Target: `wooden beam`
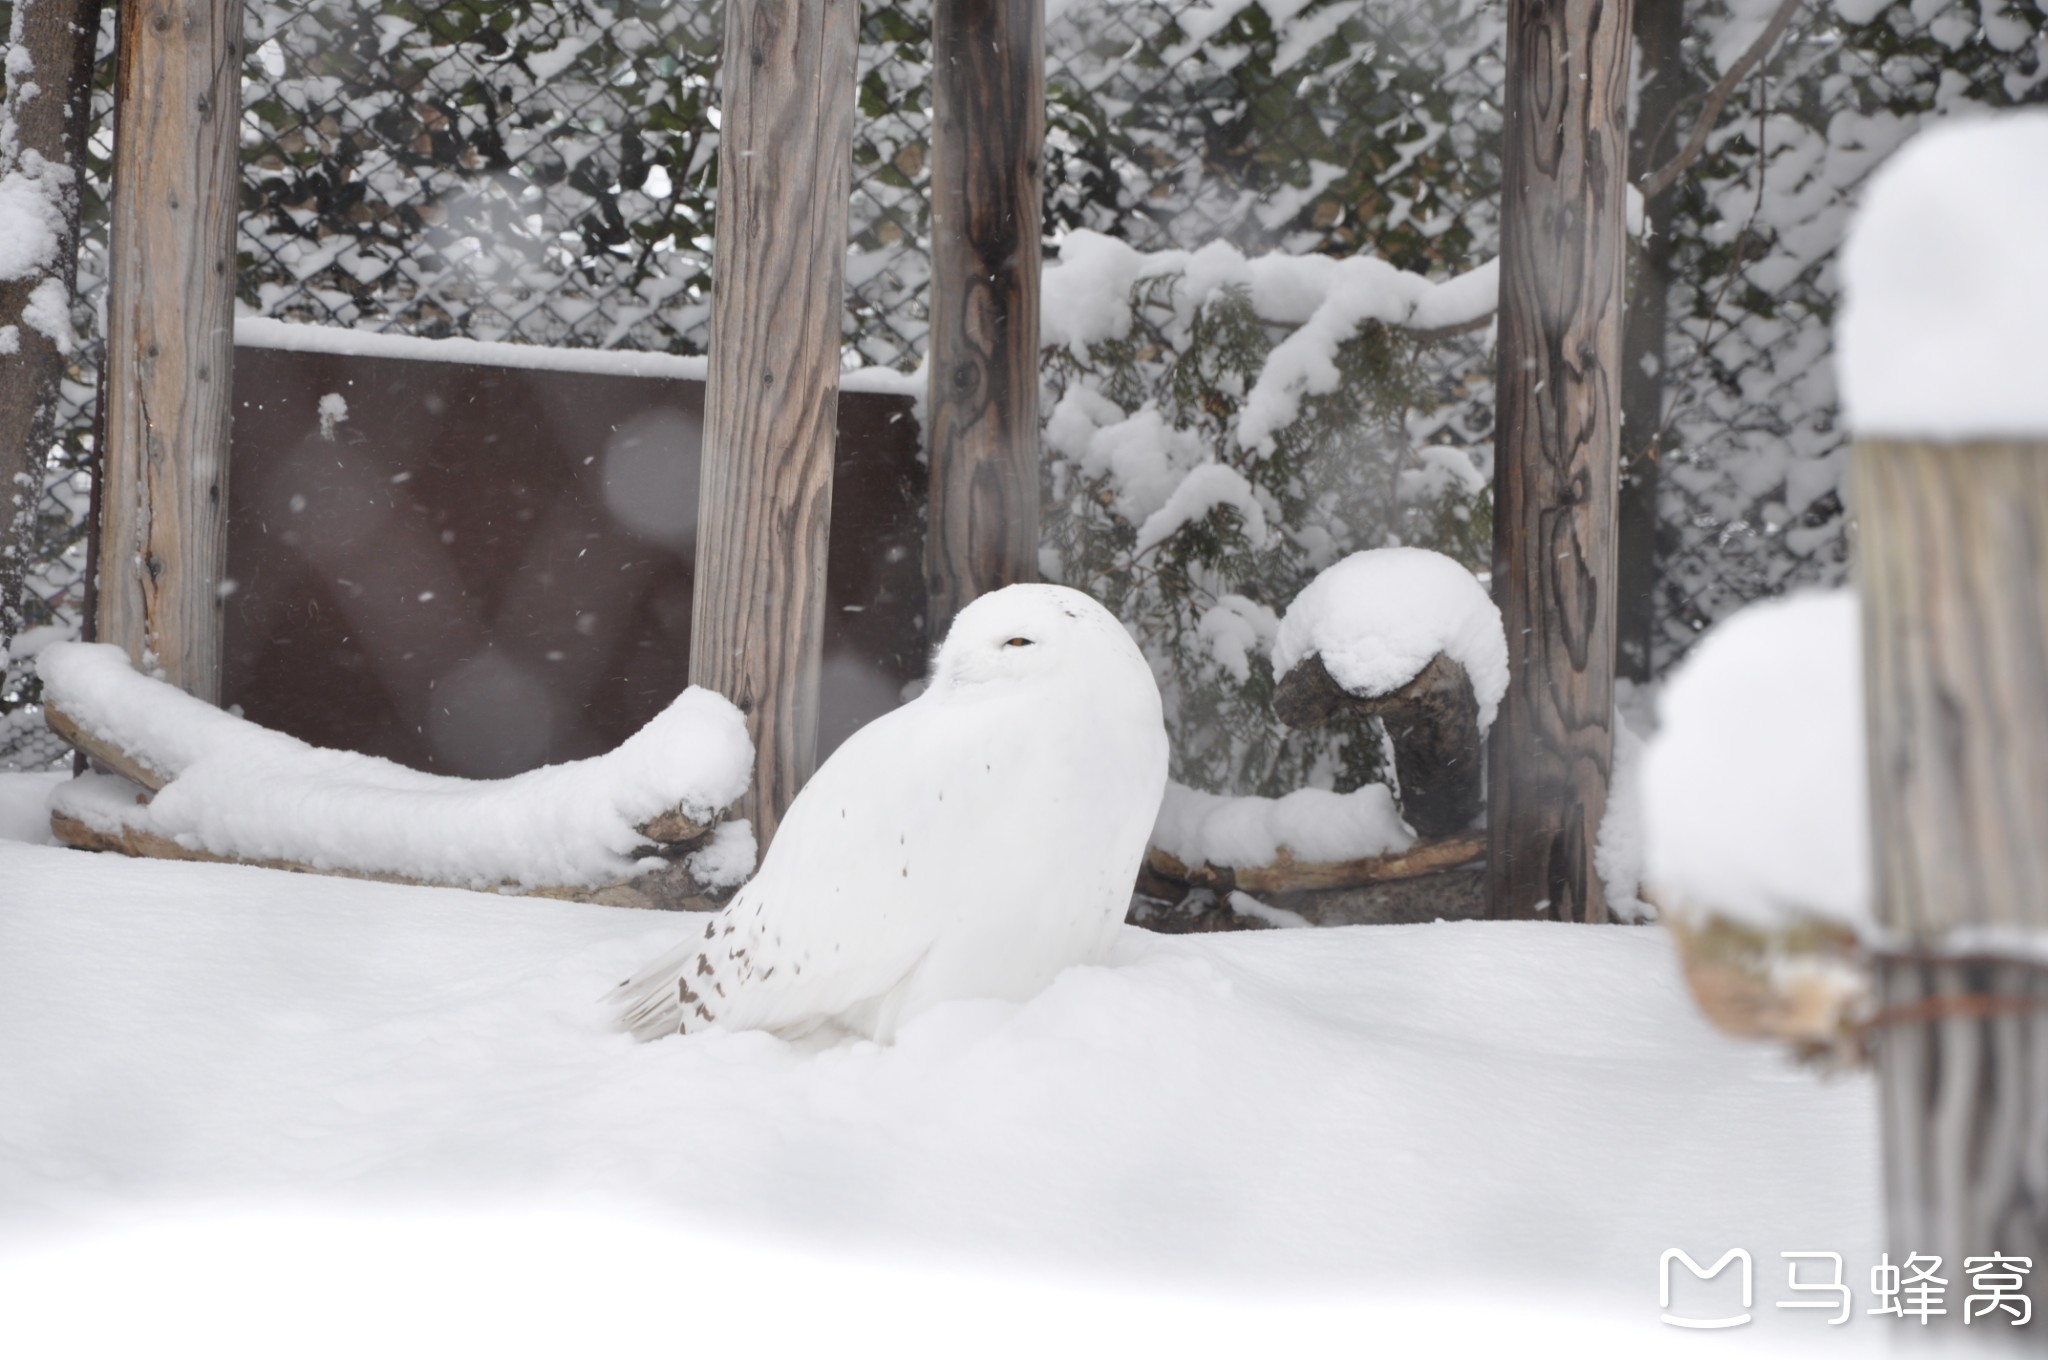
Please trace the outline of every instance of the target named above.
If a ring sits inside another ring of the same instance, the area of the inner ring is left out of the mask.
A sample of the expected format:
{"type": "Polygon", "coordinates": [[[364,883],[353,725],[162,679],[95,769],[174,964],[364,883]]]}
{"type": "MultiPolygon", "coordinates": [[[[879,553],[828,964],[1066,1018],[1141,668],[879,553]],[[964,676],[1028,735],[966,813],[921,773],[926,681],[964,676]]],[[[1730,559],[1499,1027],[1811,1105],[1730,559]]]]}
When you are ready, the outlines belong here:
{"type": "Polygon", "coordinates": [[[2048,1105],[2048,878],[2048,724],[2048,438],[1944,444],[1863,437],[1856,443],[1857,571],[1862,607],[1877,921],[1905,947],[1879,955],[1877,1033],[1890,1247],[1940,1254],[1958,1267],[1964,1255],[2035,1254],[2048,1243],[2048,1217],[2036,1178],[2048,1105]],[[1960,956],[1951,943],[1959,930],[1976,935],[1975,947],[2007,955],[1960,956]]]}
{"type": "Polygon", "coordinates": [[[1488,915],[1605,922],[1609,914],[1593,858],[1611,769],[1623,284],[1629,0],[1510,0],[1506,91],[1493,577],[1508,642],[1510,686],[1489,737],[1488,915]]]}
{"type": "Polygon", "coordinates": [[[764,850],[815,760],[827,538],[837,401],[855,78],[857,0],[730,0],[726,8],[712,321],[701,471],[690,680],[729,696],[745,713],[757,753],[753,786],[740,806],[764,850]]]}
{"type": "Polygon", "coordinates": [[[97,634],[201,699],[218,701],[229,434],[236,220],[240,185],[238,143],[243,7],[239,0],[146,0],[120,9],[106,367],[106,401],[97,634]]]}
{"type": "Polygon", "coordinates": [[[960,608],[983,593],[1020,581],[1036,581],[1040,517],[1038,377],[1042,150],[1044,122],[1043,0],[937,0],[933,13],[933,103],[931,332],[929,357],[930,513],[926,552],[930,638],[938,643],[960,608]]]}

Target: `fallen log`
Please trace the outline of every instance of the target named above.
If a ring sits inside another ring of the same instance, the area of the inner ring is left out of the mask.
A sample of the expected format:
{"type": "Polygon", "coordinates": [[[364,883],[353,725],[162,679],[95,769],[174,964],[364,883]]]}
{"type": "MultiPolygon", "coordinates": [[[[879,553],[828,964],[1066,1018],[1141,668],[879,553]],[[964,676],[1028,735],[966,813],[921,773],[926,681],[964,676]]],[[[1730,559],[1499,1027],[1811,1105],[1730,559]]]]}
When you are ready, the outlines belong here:
{"type": "Polygon", "coordinates": [[[452,887],[624,905],[689,909],[716,904],[691,870],[724,880],[747,858],[744,826],[728,836],[709,860],[695,856],[713,843],[723,812],[743,789],[752,754],[740,713],[717,695],[690,690],[613,753],[495,781],[472,781],[425,774],[373,758],[316,748],[219,710],[135,670],[119,648],[60,643],[39,657],[47,725],[105,772],[61,786],[51,798],[51,833],[66,846],[143,857],[235,864],[415,885],[452,887]]]}
{"type": "Polygon", "coordinates": [[[1486,843],[1484,833],[1470,833],[1416,844],[1405,851],[1345,861],[1301,861],[1285,846],[1272,863],[1257,866],[1189,865],[1157,846],[1148,848],[1145,865],[1146,872],[1168,882],[1225,894],[1233,890],[1257,894],[1281,894],[1303,891],[1340,889],[1421,876],[1474,864],[1484,857],[1486,843]]]}
{"type": "MultiPolygon", "coordinates": [[[[51,832],[61,845],[85,851],[185,862],[234,865],[295,873],[305,873],[406,886],[477,889],[474,883],[454,883],[315,865],[280,859],[245,858],[216,854],[180,843],[176,839],[130,825],[101,828],[60,810],[50,813],[51,832]]],[[[705,894],[683,873],[687,888],[679,889],[673,873],[657,870],[641,877],[593,887],[499,884],[491,890],[507,895],[662,910],[715,910],[724,902],[705,894]]]]}
{"type": "MultiPolygon", "coordinates": [[[[51,731],[105,772],[120,776],[150,792],[158,792],[176,777],[176,771],[160,771],[144,756],[126,749],[114,740],[93,731],[69,716],[55,703],[44,704],[44,720],[51,731]]],[[[717,820],[698,821],[679,809],[671,809],[635,827],[647,841],[646,854],[674,853],[694,848],[716,827],[717,820]]]]}
{"type": "Polygon", "coordinates": [[[152,793],[160,790],[175,777],[175,771],[162,771],[112,740],[99,735],[73,719],[54,703],[46,702],[44,708],[45,723],[52,732],[107,773],[118,775],[152,793]]]}

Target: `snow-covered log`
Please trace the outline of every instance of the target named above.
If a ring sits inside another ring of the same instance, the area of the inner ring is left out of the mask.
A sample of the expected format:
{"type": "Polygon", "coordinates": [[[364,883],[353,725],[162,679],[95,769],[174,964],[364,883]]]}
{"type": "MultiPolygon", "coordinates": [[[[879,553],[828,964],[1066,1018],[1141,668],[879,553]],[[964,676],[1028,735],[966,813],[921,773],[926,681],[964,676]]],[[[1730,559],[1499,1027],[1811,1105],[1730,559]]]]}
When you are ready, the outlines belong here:
{"type": "Polygon", "coordinates": [[[1379,718],[1393,743],[1402,815],[1425,838],[1449,836],[1471,825],[1484,800],[1484,738],[1506,690],[1506,649],[1499,612],[1474,576],[1450,557],[1422,549],[1396,548],[1356,553],[1322,572],[1289,606],[1274,643],[1275,709],[1282,721],[1296,727],[1316,726],[1347,710],[1379,718]]]}
{"type": "Polygon", "coordinates": [[[62,786],[52,798],[52,832],[67,845],[143,856],[241,863],[367,878],[651,906],[690,905],[689,898],[736,884],[753,866],[752,832],[745,822],[720,823],[720,815],[745,789],[753,757],[741,713],[720,696],[694,687],[619,748],[605,755],[489,782],[426,774],[369,756],[318,748],[247,722],[134,670],[119,647],[60,643],[38,657],[50,727],[109,771],[62,786]]]}
{"type": "Polygon", "coordinates": [[[1282,721],[1293,727],[1317,727],[1345,710],[1381,719],[1392,743],[1403,815],[1419,834],[1429,838],[1448,836],[1470,825],[1484,804],[1484,744],[1473,687],[1464,668],[1440,651],[1407,683],[1382,696],[1360,696],[1349,693],[1332,678],[1319,652],[1309,655],[1281,678],[1274,695],[1275,711],[1282,721]]]}

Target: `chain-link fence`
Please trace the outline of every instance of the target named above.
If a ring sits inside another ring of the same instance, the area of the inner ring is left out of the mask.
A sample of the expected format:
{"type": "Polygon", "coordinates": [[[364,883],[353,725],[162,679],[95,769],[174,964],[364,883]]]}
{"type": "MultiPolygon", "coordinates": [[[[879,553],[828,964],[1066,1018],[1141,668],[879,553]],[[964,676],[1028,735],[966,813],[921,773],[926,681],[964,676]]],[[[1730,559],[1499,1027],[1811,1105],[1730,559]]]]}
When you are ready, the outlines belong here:
{"type": "MultiPolygon", "coordinates": [[[[1661,674],[1705,628],[1745,602],[1798,586],[1839,582],[1846,571],[1850,519],[1846,485],[1847,439],[1837,419],[1830,341],[1840,291],[1834,263],[1861,186],[1876,165],[1926,121],[2048,100],[2048,18],[2041,7],[1993,0],[1808,0],[1769,61],[1734,91],[1693,173],[1675,187],[1668,336],[1664,361],[1657,579],[1651,664],[1661,674]]],[[[1707,87],[1760,22],[1757,4],[1715,4],[1705,32],[1688,37],[1685,55],[1698,87],[1707,87]]]]}
{"type": "MultiPolygon", "coordinates": [[[[588,347],[701,352],[708,322],[720,5],[638,0],[466,0],[438,6],[407,0],[256,0],[247,13],[239,299],[247,311],[326,325],[588,347]]],[[[1826,357],[1836,292],[1832,263],[1858,184],[1924,118],[2048,98],[2048,22],[2038,5],[1991,0],[1809,0],[1771,60],[1729,98],[1705,153],[1673,191],[1669,338],[1652,378],[1663,386],[1653,670],[1662,670],[1701,628],[1744,601],[1800,582],[1839,579],[1844,558],[1843,449],[1826,357]]],[[[1090,228],[1151,249],[1227,241],[1246,251],[1369,253],[1439,276],[1477,266],[1496,247],[1505,0],[1047,0],[1047,230],[1090,228]]],[[[928,254],[929,0],[899,0],[863,10],[844,361],[910,369],[924,348],[928,254]]],[[[102,201],[111,125],[105,92],[96,103],[74,364],[66,387],[67,429],[48,476],[28,603],[32,623],[75,630],[82,601],[84,500],[105,254],[102,201]]],[[[1412,438],[1482,447],[1491,440],[1490,346],[1473,335],[1428,350],[1412,438]]],[[[1710,87],[1761,24],[1759,0],[1702,0],[1687,7],[1682,56],[1696,91],[1710,87]]],[[[32,764],[58,753],[41,740],[26,666],[0,684],[0,763],[32,764]]]]}

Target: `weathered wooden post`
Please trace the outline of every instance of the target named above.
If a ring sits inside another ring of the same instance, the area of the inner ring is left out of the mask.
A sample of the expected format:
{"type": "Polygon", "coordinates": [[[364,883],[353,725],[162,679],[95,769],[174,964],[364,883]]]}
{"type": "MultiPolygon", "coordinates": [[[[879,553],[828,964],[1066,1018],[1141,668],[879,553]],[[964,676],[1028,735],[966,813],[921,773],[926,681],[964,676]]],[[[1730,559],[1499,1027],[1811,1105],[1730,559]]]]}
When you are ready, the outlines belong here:
{"type": "Polygon", "coordinates": [[[725,21],[712,322],[703,437],[690,670],[691,681],[726,694],[745,711],[757,752],[754,786],[740,806],[763,848],[815,763],[827,537],[836,418],[854,100],[857,0],[728,0],[725,21]]]}
{"type": "Polygon", "coordinates": [[[238,142],[243,6],[239,0],[145,0],[120,11],[106,367],[105,437],[98,595],[98,633],[201,699],[218,700],[229,436],[236,219],[240,188],[238,142]]]}
{"type": "Polygon", "coordinates": [[[1038,389],[1041,165],[1043,134],[1043,0],[936,0],[933,16],[933,227],[929,375],[930,483],[927,564],[930,637],[940,641],[957,611],[978,595],[1014,582],[1036,580],[1040,499],[1038,389]]]}
{"type": "MultiPolygon", "coordinates": [[[[1941,1255],[1952,1323],[1969,1292],[1967,1259],[1995,1253],[2048,1259],[2048,529],[2048,347],[2038,323],[2048,308],[2048,268],[2024,224],[2048,218],[2048,113],[1924,133],[1873,181],[1844,260],[1847,305],[1838,344],[1845,405],[1855,436],[1856,573],[1861,595],[1877,919],[1899,946],[1878,956],[1877,1046],[1892,1262],[1913,1252],[1941,1255]]],[[[2038,1273],[2024,1291],[2040,1298],[2038,1273]]]]}
{"type": "Polygon", "coordinates": [[[1507,636],[1511,683],[1489,740],[1489,916],[1605,921],[1608,910],[1593,859],[1611,767],[1623,276],[1629,0],[1510,0],[1500,294],[1493,581],[1507,636]]]}
{"type": "Polygon", "coordinates": [[[0,176],[28,186],[45,204],[42,236],[27,252],[15,241],[14,266],[0,271],[0,334],[12,332],[14,351],[0,365],[0,653],[21,623],[22,591],[48,449],[56,439],[62,377],[71,347],[70,314],[75,285],[85,144],[90,128],[90,103],[101,0],[17,0],[14,11],[16,45],[5,70],[6,102],[0,106],[0,176]]]}

